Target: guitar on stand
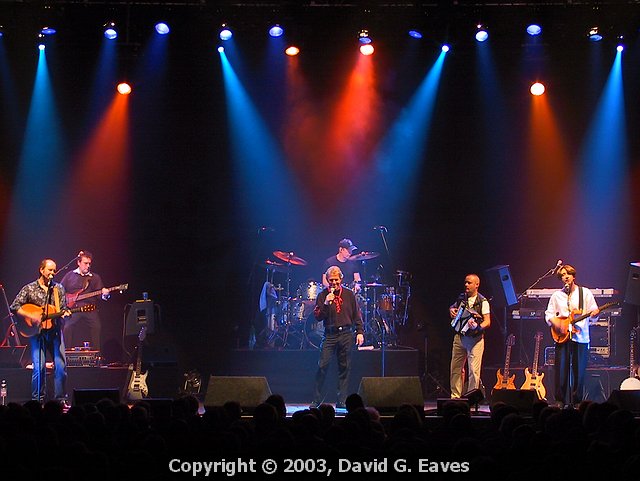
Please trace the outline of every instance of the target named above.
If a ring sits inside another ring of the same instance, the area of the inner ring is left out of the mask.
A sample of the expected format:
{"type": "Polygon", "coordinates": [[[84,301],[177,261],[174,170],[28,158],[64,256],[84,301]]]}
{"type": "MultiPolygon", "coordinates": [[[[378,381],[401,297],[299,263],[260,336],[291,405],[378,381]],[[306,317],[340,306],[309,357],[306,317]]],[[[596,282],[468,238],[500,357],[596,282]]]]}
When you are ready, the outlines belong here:
{"type": "Polygon", "coordinates": [[[525,377],[525,381],[521,387],[521,389],[535,390],[539,399],[542,400],[546,399],[546,389],[542,383],[545,373],[538,373],[538,363],[540,348],[540,344],[543,337],[542,332],[537,332],[535,336],[535,347],[533,364],[531,372],[529,370],[527,366],[524,371],[525,377]]]}
{"type": "Polygon", "coordinates": [[[497,375],[497,381],[493,389],[494,390],[511,389],[515,390],[516,389],[514,381],[515,379],[515,374],[511,375],[509,371],[510,367],[510,360],[512,348],[515,343],[515,334],[510,334],[506,341],[506,351],[504,368],[502,372],[498,368],[497,375]]]}
{"type": "Polygon", "coordinates": [[[640,377],[639,379],[640,370],[635,362],[635,345],[637,333],[637,328],[635,327],[631,329],[630,340],[630,372],[629,377],[622,382],[620,386],[620,390],[640,390],[640,377]]]}
{"type": "Polygon", "coordinates": [[[131,366],[132,371],[125,396],[126,399],[130,401],[136,401],[148,397],[149,392],[146,382],[148,372],[141,373],[142,357],[141,355],[143,342],[146,336],[146,327],[142,326],[138,338],[137,353],[135,367],[131,366]]]}

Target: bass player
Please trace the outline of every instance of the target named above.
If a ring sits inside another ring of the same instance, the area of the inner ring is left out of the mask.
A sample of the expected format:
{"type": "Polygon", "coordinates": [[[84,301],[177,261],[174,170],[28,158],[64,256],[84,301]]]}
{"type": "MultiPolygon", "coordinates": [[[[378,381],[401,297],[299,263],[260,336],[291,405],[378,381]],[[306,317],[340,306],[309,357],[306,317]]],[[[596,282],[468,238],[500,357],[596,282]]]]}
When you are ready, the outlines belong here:
{"type": "Polygon", "coordinates": [[[551,329],[555,342],[554,378],[555,384],[555,402],[560,406],[576,406],[583,400],[586,370],[589,358],[589,323],[597,320],[600,311],[593,294],[589,289],[576,284],[576,270],[573,266],[566,264],[559,268],[556,274],[557,278],[563,282],[563,288],[554,292],[549,300],[545,315],[545,321],[551,329]],[[585,317],[577,322],[572,322],[573,318],[585,317]],[[587,313],[588,317],[580,316],[587,313]]]}

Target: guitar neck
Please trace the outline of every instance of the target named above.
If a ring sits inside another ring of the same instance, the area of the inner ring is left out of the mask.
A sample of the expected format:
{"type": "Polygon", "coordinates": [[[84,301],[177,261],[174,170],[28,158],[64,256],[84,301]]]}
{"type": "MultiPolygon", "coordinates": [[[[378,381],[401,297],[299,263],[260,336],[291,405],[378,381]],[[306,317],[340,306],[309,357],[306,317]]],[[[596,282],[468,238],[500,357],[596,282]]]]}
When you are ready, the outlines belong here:
{"type": "Polygon", "coordinates": [[[507,378],[509,377],[510,361],[510,356],[512,347],[510,344],[507,348],[506,356],[505,359],[505,363],[503,372],[504,377],[507,378]]]}
{"type": "Polygon", "coordinates": [[[534,352],[534,359],[532,368],[532,372],[533,376],[537,376],[538,364],[539,353],[541,337],[537,337],[534,352]]]}
{"type": "MultiPolygon", "coordinates": [[[[92,297],[103,294],[102,293],[102,289],[98,290],[83,294],[79,295],[76,299],[76,301],[78,301],[92,297]]],[[[121,286],[117,286],[115,287],[107,288],[109,292],[111,292],[115,290],[120,290],[121,286]]]]}
{"type": "MultiPolygon", "coordinates": [[[[590,312],[576,317],[571,320],[571,323],[574,324],[591,316],[591,315],[593,311],[590,312]]],[[[601,308],[600,306],[600,311],[603,311],[617,305],[617,302],[611,302],[604,304],[601,308]]]]}
{"type": "MultiPolygon", "coordinates": [[[[54,319],[62,316],[66,311],[62,310],[64,311],[54,312],[46,315],[43,319],[44,320],[50,319],[54,319]]],[[[68,309],[69,312],[74,313],[79,312],[85,308],[82,307],[78,308],[68,309]]]]}
{"type": "Polygon", "coordinates": [[[634,349],[635,341],[635,328],[633,328],[630,340],[630,376],[628,377],[632,378],[635,377],[635,347],[634,349]]]}

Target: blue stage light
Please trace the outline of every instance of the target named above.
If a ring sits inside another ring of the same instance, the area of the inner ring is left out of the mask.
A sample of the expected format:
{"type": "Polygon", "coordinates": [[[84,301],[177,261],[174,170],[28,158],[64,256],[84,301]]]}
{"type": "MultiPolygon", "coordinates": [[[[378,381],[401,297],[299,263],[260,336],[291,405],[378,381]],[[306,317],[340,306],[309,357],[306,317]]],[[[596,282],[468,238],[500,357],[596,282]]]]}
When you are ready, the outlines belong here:
{"type": "Polygon", "coordinates": [[[169,33],[170,32],[170,28],[167,24],[163,22],[160,22],[155,25],[155,29],[157,33],[161,35],[165,35],[169,33]]]}

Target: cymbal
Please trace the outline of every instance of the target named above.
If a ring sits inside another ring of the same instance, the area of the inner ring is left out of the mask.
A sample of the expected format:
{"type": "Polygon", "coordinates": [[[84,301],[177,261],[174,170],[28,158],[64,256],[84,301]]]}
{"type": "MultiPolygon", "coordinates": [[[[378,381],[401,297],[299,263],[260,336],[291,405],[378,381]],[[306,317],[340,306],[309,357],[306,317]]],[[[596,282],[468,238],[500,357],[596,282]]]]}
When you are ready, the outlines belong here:
{"type": "Polygon", "coordinates": [[[367,287],[387,287],[387,285],[386,284],[376,283],[368,283],[364,285],[367,287]]]}
{"type": "Polygon", "coordinates": [[[294,252],[274,251],[273,255],[279,259],[284,261],[289,264],[296,265],[307,266],[307,261],[295,255],[294,252]]]}
{"type": "Polygon", "coordinates": [[[268,259],[263,262],[260,265],[265,268],[271,270],[282,272],[286,271],[286,266],[282,263],[277,262],[269,259],[268,259]]]}
{"type": "Polygon", "coordinates": [[[363,252],[353,255],[348,259],[356,261],[361,261],[373,259],[379,256],[380,255],[378,252],[364,251],[363,252]]]}

